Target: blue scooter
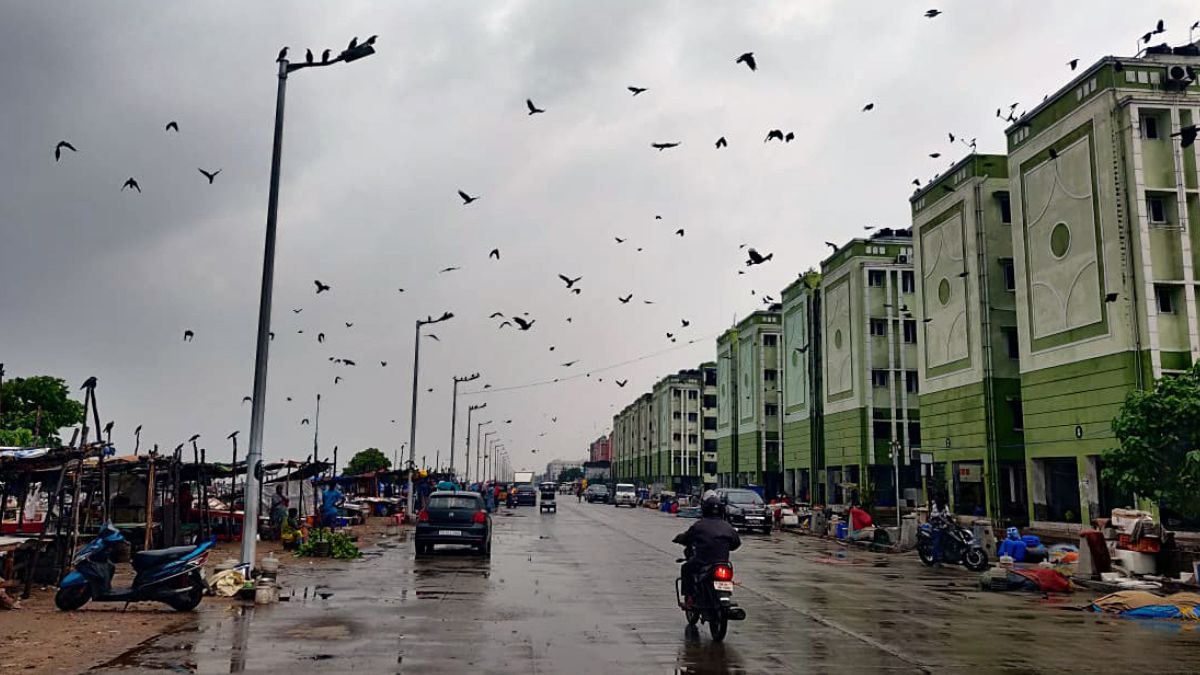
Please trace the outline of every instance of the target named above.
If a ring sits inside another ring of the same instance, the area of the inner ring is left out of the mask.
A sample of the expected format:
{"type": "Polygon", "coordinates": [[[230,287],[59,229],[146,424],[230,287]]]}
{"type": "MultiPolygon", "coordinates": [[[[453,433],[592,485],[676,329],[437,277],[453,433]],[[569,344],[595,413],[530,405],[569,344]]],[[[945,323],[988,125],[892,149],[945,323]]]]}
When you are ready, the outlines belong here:
{"type": "Polygon", "coordinates": [[[154,601],[163,602],[178,611],[190,611],[200,604],[206,587],[201,570],[214,543],[212,540],[193,546],[184,546],[140,552],[134,555],[131,562],[136,574],[132,587],[115,591],[110,585],[116,568],[111,559],[115,548],[126,543],[122,534],[110,524],[105,524],[97,536],[77,553],[73,561],[73,571],[64,578],[55,597],[55,604],[60,610],[69,611],[78,609],[90,601],[109,602],[125,602],[154,601]]]}

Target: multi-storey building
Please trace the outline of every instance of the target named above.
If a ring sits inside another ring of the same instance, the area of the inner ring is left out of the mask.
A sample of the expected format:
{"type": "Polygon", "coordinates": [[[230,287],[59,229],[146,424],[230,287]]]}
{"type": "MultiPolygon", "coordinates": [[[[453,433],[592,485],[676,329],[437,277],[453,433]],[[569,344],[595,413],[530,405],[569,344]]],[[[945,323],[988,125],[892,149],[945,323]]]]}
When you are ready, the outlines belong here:
{"type": "Polygon", "coordinates": [[[658,420],[652,438],[652,474],[655,484],[678,493],[689,493],[700,490],[703,473],[703,402],[704,376],[700,370],[684,370],[662,378],[652,389],[653,405],[658,420]]]}
{"type": "Polygon", "coordinates": [[[589,462],[607,461],[611,462],[613,458],[612,446],[611,443],[612,435],[608,434],[600,437],[589,444],[589,462]]]}
{"type": "Polygon", "coordinates": [[[738,485],[761,485],[769,496],[781,492],[781,441],[782,436],[780,346],[782,325],[779,305],[773,305],[771,309],[754,312],[737,324],[737,356],[738,396],[737,411],[738,485]]]}
{"type": "Polygon", "coordinates": [[[781,356],[783,387],[783,488],[786,493],[802,502],[825,503],[825,489],[816,476],[824,467],[822,422],[820,308],[820,274],[811,269],[782,291],[782,352],[781,356]]]}
{"type": "Polygon", "coordinates": [[[569,469],[578,469],[582,470],[583,464],[583,460],[570,460],[556,459],[547,463],[544,480],[551,481],[557,481],[561,473],[569,469]]]}
{"type": "Polygon", "coordinates": [[[970,154],[910,198],[918,291],[915,304],[921,338],[918,354],[922,450],[933,460],[929,478],[936,491],[946,490],[952,511],[964,515],[986,512],[991,519],[1027,523],[1025,465],[1020,392],[1019,354],[1016,323],[1016,278],[1012,252],[1012,228],[1006,156],[970,154]]]}
{"type": "Polygon", "coordinates": [[[717,469],[718,457],[716,436],[717,432],[717,366],[715,362],[706,362],[699,365],[702,378],[701,400],[702,412],[702,429],[701,433],[702,447],[702,453],[701,480],[705,488],[716,487],[718,480],[718,473],[717,469]]]}
{"type": "Polygon", "coordinates": [[[909,231],[884,228],[867,239],[854,239],[840,248],[822,263],[821,297],[824,403],[825,484],[830,503],[843,503],[869,489],[876,505],[896,505],[895,458],[899,461],[900,487],[909,491],[904,499],[918,500],[919,472],[909,450],[920,446],[918,396],[916,320],[912,313],[916,285],[912,264],[912,239],[909,231]]]}
{"type": "Polygon", "coordinates": [[[1200,51],[1195,44],[1175,49],[1165,46],[1148,48],[1142,58],[1104,58],[1086,69],[1007,129],[1025,446],[1031,517],[1035,524],[1081,523],[1131,501],[1132,496],[1115,494],[1103,480],[1101,453],[1116,444],[1110,425],[1129,391],[1148,387],[1154,379],[1189,367],[1200,352],[1196,281],[1200,238],[1189,224],[1200,218],[1199,165],[1195,146],[1185,148],[1171,135],[1200,120],[1200,90],[1194,73],[1200,69],[1200,51]]]}
{"type": "Polygon", "coordinates": [[[716,435],[718,484],[723,487],[739,486],[736,468],[739,462],[737,425],[738,415],[738,349],[737,328],[731,328],[717,337],[717,428],[716,435]]]}

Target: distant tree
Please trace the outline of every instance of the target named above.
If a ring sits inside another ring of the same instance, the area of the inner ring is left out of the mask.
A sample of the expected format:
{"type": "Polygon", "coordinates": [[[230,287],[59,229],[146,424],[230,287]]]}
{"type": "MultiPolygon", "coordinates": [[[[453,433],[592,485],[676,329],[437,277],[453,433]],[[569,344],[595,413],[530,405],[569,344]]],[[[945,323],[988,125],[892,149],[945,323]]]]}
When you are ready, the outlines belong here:
{"type": "Polygon", "coordinates": [[[1120,491],[1151,500],[1186,516],[1200,516],[1200,362],[1181,375],[1164,377],[1149,391],[1137,390],[1129,393],[1112,427],[1120,446],[1103,454],[1103,478],[1120,491]]]}
{"type": "Polygon", "coordinates": [[[35,376],[4,381],[0,391],[0,431],[20,433],[23,429],[30,435],[4,436],[11,439],[27,438],[29,443],[13,443],[13,445],[41,445],[54,446],[61,445],[59,429],[76,425],[83,421],[85,411],[82,403],[69,397],[69,390],[64,380],[49,376],[35,376]]]}
{"type": "Polygon", "coordinates": [[[350,460],[347,466],[347,474],[359,474],[388,469],[391,465],[391,462],[383,452],[376,448],[367,448],[354,455],[350,460]]]}
{"type": "Polygon", "coordinates": [[[583,479],[584,475],[582,469],[576,467],[562,470],[558,476],[558,483],[568,483],[583,479]]]}
{"type": "Polygon", "coordinates": [[[15,430],[0,430],[0,446],[15,447],[31,447],[35,445],[34,438],[32,431],[25,429],[17,429],[15,430]]]}

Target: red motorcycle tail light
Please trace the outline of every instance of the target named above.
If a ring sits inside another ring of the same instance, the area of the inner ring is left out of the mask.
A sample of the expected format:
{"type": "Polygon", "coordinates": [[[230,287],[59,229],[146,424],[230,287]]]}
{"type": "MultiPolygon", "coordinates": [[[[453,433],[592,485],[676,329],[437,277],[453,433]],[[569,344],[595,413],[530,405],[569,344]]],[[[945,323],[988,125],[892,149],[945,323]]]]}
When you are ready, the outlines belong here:
{"type": "Polygon", "coordinates": [[[714,570],[714,578],[719,581],[731,581],[733,577],[733,572],[732,568],[726,565],[717,565],[714,570]]]}

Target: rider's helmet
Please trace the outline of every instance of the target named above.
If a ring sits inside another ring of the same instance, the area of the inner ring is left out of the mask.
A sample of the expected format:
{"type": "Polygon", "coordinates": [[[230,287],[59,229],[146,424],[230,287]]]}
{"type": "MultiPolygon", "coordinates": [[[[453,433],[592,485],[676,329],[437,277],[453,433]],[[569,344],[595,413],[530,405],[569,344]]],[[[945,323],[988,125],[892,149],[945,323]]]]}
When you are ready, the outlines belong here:
{"type": "Polygon", "coordinates": [[[703,516],[714,516],[719,515],[720,509],[720,501],[715,494],[705,496],[703,500],[701,506],[703,516]]]}

